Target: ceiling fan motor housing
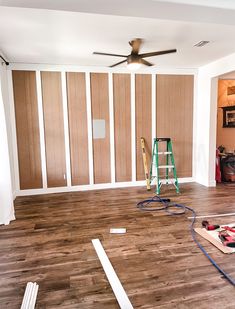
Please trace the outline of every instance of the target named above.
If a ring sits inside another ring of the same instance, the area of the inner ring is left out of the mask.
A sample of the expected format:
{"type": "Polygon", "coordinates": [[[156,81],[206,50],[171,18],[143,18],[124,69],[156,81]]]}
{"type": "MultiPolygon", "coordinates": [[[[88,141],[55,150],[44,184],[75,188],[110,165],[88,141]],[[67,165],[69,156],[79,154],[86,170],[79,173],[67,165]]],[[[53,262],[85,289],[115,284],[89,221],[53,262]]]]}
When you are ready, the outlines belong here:
{"type": "Polygon", "coordinates": [[[127,62],[128,64],[133,63],[140,63],[141,62],[140,57],[138,54],[134,54],[134,53],[130,55],[127,57],[127,62]]]}

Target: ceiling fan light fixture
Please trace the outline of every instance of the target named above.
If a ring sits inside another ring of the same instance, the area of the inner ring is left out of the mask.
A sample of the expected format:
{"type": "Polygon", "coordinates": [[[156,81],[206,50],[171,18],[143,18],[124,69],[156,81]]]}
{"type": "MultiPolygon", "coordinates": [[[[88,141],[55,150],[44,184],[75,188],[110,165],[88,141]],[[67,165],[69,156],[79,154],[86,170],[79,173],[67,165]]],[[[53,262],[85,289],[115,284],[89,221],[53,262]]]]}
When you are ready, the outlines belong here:
{"type": "Polygon", "coordinates": [[[143,65],[139,62],[130,62],[132,63],[127,63],[127,68],[130,70],[137,70],[143,65]]]}
{"type": "Polygon", "coordinates": [[[130,54],[132,55],[128,56],[127,61],[127,68],[131,70],[137,70],[142,66],[141,59],[136,55],[130,54]]]}

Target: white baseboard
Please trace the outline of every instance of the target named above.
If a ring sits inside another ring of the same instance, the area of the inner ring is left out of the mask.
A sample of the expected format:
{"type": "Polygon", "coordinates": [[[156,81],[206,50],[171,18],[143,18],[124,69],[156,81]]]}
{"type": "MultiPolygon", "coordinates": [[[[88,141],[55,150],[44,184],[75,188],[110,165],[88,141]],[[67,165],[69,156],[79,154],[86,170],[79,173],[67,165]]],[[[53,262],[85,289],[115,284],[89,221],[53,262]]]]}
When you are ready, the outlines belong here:
{"type": "Polygon", "coordinates": [[[9,225],[10,223],[10,221],[12,221],[16,219],[15,216],[13,206],[12,208],[9,215],[4,219],[2,220],[4,221],[0,221],[0,225],[9,225]]]}
{"type": "MultiPolygon", "coordinates": [[[[97,190],[104,189],[123,188],[128,187],[143,186],[147,185],[145,181],[137,181],[133,182],[120,182],[114,183],[96,184],[90,185],[70,186],[64,187],[46,188],[38,189],[20,190],[16,191],[16,196],[41,195],[40,194],[61,193],[69,192],[84,191],[97,190]]],[[[189,178],[180,178],[178,179],[179,183],[185,183],[192,182],[195,180],[191,177],[187,177],[189,178]]]]}
{"type": "Polygon", "coordinates": [[[145,185],[145,181],[138,181],[136,182],[130,182],[110,183],[100,184],[86,185],[72,186],[62,187],[58,187],[41,189],[37,189],[21,190],[17,191],[17,196],[34,195],[44,194],[57,193],[71,192],[82,191],[98,190],[105,189],[120,188],[138,186],[143,186],[145,185]]]}
{"type": "Polygon", "coordinates": [[[197,178],[199,179],[195,179],[195,183],[196,181],[197,183],[207,187],[215,187],[216,185],[216,181],[214,180],[210,181],[206,181],[203,179],[197,178]]]}
{"type": "Polygon", "coordinates": [[[216,187],[216,181],[214,180],[210,181],[209,182],[208,187],[216,187]]]}
{"type": "Polygon", "coordinates": [[[14,201],[17,195],[16,191],[15,190],[12,194],[13,200],[14,201]]]}

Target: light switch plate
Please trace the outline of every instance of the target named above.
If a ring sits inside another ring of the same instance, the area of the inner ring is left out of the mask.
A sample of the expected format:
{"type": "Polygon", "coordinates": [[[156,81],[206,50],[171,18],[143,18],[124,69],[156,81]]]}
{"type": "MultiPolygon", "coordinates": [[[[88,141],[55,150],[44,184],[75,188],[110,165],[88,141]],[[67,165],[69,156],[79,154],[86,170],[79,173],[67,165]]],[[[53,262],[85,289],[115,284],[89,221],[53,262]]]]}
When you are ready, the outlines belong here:
{"type": "Polygon", "coordinates": [[[105,137],[105,120],[103,119],[93,119],[93,139],[104,139],[105,137]]]}

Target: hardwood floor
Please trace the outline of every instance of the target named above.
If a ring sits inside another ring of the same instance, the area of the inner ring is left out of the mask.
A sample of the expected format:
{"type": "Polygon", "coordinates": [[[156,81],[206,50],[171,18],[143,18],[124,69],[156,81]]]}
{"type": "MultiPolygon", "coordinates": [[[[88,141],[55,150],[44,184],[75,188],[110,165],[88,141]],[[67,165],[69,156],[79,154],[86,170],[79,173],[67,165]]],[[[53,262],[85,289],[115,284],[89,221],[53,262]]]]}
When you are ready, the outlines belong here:
{"type": "MultiPolygon", "coordinates": [[[[92,238],[99,238],[110,260],[132,303],[134,308],[214,308],[235,308],[235,298],[234,287],[224,279],[201,252],[192,240],[188,228],[190,221],[186,218],[192,214],[175,217],[169,216],[162,212],[142,212],[136,208],[136,203],[143,199],[154,195],[154,191],[148,192],[144,187],[44,195],[29,197],[18,197],[15,202],[16,220],[8,226],[0,226],[0,309],[19,309],[22,301],[25,287],[28,281],[36,281],[39,285],[39,290],[36,308],[82,308],[110,308],[119,308],[91,242],[92,238]],[[109,234],[110,227],[127,227],[127,233],[122,235],[109,234]]],[[[198,215],[235,212],[235,187],[227,187],[222,184],[214,188],[208,188],[195,184],[181,184],[181,194],[177,195],[173,189],[165,188],[162,195],[194,208],[198,215]]],[[[211,255],[225,271],[235,278],[234,255],[225,255],[198,235],[202,243],[211,255]]],[[[214,223],[231,223],[235,221],[234,217],[210,219],[214,223]]],[[[201,226],[201,220],[197,220],[196,226],[201,226]]]]}

